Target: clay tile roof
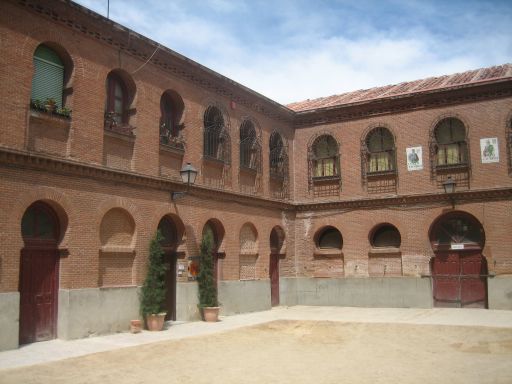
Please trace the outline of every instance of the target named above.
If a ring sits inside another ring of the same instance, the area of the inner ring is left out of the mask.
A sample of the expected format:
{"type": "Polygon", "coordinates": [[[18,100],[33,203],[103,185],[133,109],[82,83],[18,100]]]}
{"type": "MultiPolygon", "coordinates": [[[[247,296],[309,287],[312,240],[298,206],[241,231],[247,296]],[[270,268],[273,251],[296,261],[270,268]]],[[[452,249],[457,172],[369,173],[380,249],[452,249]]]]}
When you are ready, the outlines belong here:
{"type": "Polygon", "coordinates": [[[395,96],[400,96],[464,85],[476,84],[476,83],[494,80],[504,79],[512,76],[512,63],[486,68],[478,69],[450,75],[435,77],[392,85],[377,87],[365,90],[359,90],[337,95],[291,103],[286,106],[296,112],[321,108],[324,108],[353,103],[373,100],[395,96]]]}

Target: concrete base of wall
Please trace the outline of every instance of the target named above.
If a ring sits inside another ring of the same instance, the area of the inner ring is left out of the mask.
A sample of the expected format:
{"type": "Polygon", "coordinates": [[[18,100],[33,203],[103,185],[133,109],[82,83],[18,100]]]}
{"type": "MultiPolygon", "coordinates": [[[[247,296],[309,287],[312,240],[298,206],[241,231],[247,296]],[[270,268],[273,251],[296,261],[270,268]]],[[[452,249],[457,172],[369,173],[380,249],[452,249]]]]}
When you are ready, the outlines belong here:
{"type": "Polygon", "coordinates": [[[139,300],[137,287],[124,287],[120,288],[101,288],[66,290],[59,290],[59,300],[57,334],[59,339],[73,339],[128,330],[130,325],[130,320],[139,318],[139,300]]]}
{"type": "Polygon", "coordinates": [[[512,310],[512,276],[497,276],[492,278],[488,278],[488,303],[489,309],[495,309],[512,310]]]}
{"type": "Polygon", "coordinates": [[[187,283],[177,283],[176,306],[176,319],[180,321],[196,321],[201,319],[200,313],[198,309],[198,287],[196,282],[189,282],[187,283]]]}
{"type": "Polygon", "coordinates": [[[418,308],[432,308],[433,304],[432,295],[432,289],[430,279],[411,277],[400,277],[394,278],[343,278],[339,279],[313,278],[281,279],[281,292],[286,289],[286,293],[281,296],[281,305],[309,305],[332,306],[368,307],[380,307],[403,308],[413,307],[418,308]],[[293,297],[293,290],[295,284],[296,297],[293,297]]]}
{"type": "Polygon", "coordinates": [[[271,309],[270,284],[270,279],[263,279],[261,280],[233,281],[221,281],[219,285],[219,300],[221,304],[221,315],[230,315],[271,309]]]}
{"type": "Polygon", "coordinates": [[[19,292],[10,292],[8,293],[0,293],[0,350],[6,350],[18,348],[19,344],[19,313],[20,297],[19,292]]]}

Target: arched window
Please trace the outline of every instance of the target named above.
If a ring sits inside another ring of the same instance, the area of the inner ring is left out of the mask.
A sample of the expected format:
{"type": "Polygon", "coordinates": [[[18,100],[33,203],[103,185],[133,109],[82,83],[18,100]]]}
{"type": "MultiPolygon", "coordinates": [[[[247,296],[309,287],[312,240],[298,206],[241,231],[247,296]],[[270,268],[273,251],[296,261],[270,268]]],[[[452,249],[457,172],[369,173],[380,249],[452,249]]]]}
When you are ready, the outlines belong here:
{"type": "Polygon", "coordinates": [[[52,209],[45,204],[40,202],[36,202],[29,207],[23,216],[21,226],[23,238],[25,242],[42,241],[57,242],[59,235],[59,231],[58,218],[52,209]]]}
{"type": "Polygon", "coordinates": [[[107,86],[106,113],[116,125],[122,125],[128,123],[128,109],[127,90],[125,85],[120,76],[114,73],[110,73],[107,78],[107,86]]]}
{"type": "Polygon", "coordinates": [[[246,168],[257,170],[257,142],[256,131],[253,123],[249,120],[245,120],[242,124],[240,128],[240,166],[246,168]]]}
{"type": "Polygon", "coordinates": [[[341,250],[343,244],[343,240],[340,232],[335,228],[331,226],[327,226],[318,233],[316,237],[316,242],[317,248],[322,249],[336,249],[341,250]]]}
{"type": "Polygon", "coordinates": [[[430,235],[431,242],[435,247],[446,246],[450,247],[454,244],[464,244],[466,248],[474,247],[477,248],[482,248],[485,242],[485,236],[483,228],[476,218],[460,212],[456,212],[449,214],[447,214],[436,221],[433,225],[430,235]]]}
{"type": "Polygon", "coordinates": [[[375,248],[390,247],[395,248],[399,248],[401,244],[401,237],[399,232],[397,228],[390,224],[384,224],[378,226],[372,233],[370,239],[371,246],[375,248]]]}
{"type": "Polygon", "coordinates": [[[273,132],[270,138],[269,147],[269,160],[270,172],[271,176],[277,177],[281,177],[281,178],[285,176],[285,160],[286,154],[284,148],[283,141],[280,134],[276,132],[273,132]]]}
{"type": "Polygon", "coordinates": [[[434,136],[436,143],[436,154],[435,165],[438,166],[463,165],[467,164],[468,157],[467,154],[466,131],[463,123],[459,120],[455,118],[446,118],[437,124],[434,131],[434,136]]]}
{"type": "Polygon", "coordinates": [[[181,132],[182,126],[180,122],[183,113],[184,105],[182,98],[174,91],[167,91],[162,94],[160,101],[160,109],[161,113],[160,122],[160,143],[169,145],[178,148],[183,149],[184,145],[184,141],[181,132]]]}
{"type": "MultiPolygon", "coordinates": [[[[69,117],[71,111],[64,107],[65,103],[63,91],[65,82],[66,68],[64,61],[56,51],[46,45],[42,44],[36,48],[33,56],[34,72],[32,80],[31,103],[31,108],[42,111],[53,112],[64,116],[69,117]]],[[[68,63],[71,60],[67,58],[68,63]]]]}
{"type": "Polygon", "coordinates": [[[509,175],[512,175],[512,120],[511,118],[508,122],[507,126],[506,137],[507,148],[508,162],[508,169],[509,175]]]}
{"type": "Polygon", "coordinates": [[[226,160],[225,145],[225,122],[222,113],[219,108],[210,105],[205,112],[204,117],[204,155],[207,157],[224,161],[226,160]]]}
{"type": "Polygon", "coordinates": [[[368,135],[366,139],[366,143],[368,154],[368,172],[371,173],[395,171],[395,145],[393,136],[389,130],[383,127],[379,127],[372,130],[368,135]]]}
{"type": "Polygon", "coordinates": [[[322,135],[315,140],[312,146],[312,157],[313,177],[317,178],[326,177],[332,177],[339,176],[339,163],[338,146],[334,138],[329,135],[322,135]]]}

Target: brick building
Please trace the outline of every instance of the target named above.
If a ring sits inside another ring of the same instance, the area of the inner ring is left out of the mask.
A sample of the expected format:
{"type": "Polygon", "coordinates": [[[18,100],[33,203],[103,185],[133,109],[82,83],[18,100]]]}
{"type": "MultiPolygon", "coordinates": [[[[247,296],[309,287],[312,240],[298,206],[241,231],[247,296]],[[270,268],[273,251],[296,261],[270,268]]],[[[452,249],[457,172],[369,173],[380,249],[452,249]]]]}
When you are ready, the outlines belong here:
{"type": "Polygon", "coordinates": [[[512,68],[510,64],[295,103],[285,107],[79,5],[66,1],[7,0],[0,5],[1,67],[0,198],[0,349],[16,348],[19,344],[57,337],[67,339],[127,329],[130,319],[139,317],[137,289],[144,277],[149,241],[159,227],[162,231],[169,269],[167,278],[169,319],[197,320],[197,286],[193,280],[200,239],[205,231],[211,231],[215,237],[219,296],[224,314],[263,310],[279,304],[415,307],[466,306],[512,309],[512,159],[512,68]],[[199,170],[196,183],[186,189],[178,173],[187,162],[199,170]],[[187,191],[183,197],[173,199],[173,192],[187,191]],[[443,188],[455,185],[455,192],[447,193],[443,188]]]}

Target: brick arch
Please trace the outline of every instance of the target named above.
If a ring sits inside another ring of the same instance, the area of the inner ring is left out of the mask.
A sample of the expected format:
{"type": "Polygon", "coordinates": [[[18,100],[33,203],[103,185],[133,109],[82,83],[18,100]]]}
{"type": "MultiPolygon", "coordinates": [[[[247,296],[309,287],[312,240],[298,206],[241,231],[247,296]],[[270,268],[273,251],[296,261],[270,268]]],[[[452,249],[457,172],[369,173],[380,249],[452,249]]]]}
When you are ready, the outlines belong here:
{"type": "Polygon", "coordinates": [[[314,244],[315,248],[319,248],[319,239],[320,237],[326,230],[331,229],[335,229],[340,234],[341,240],[340,249],[342,249],[344,244],[343,234],[337,226],[331,223],[327,224],[320,224],[322,225],[317,225],[314,230],[312,239],[314,244]]]}
{"type": "Polygon", "coordinates": [[[205,227],[207,224],[211,224],[213,227],[216,233],[217,237],[218,247],[217,252],[221,253],[226,251],[225,250],[225,230],[223,225],[221,221],[215,218],[209,218],[203,225],[201,230],[201,234],[203,232],[205,227]]]}
{"type": "Polygon", "coordinates": [[[111,209],[118,208],[125,210],[131,217],[134,222],[135,227],[130,247],[135,248],[138,232],[138,228],[143,228],[143,224],[141,216],[138,212],[137,207],[132,203],[122,198],[116,197],[104,201],[99,204],[97,209],[96,216],[95,228],[97,228],[99,234],[101,226],[102,221],[104,217],[111,209]]]}
{"type": "Polygon", "coordinates": [[[208,108],[212,106],[218,108],[221,112],[224,119],[224,127],[230,136],[231,134],[231,117],[225,105],[214,99],[210,98],[205,98],[201,102],[202,107],[198,109],[198,118],[201,123],[201,127],[202,127],[201,131],[204,132],[204,116],[208,108]]]}
{"type": "Polygon", "coordinates": [[[258,232],[255,226],[251,222],[247,222],[242,225],[239,233],[240,251],[241,254],[254,254],[258,253],[258,232]]]}
{"type": "Polygon", "coordinates": [[[177,233],[177,252],[185,252],[186,250],[187,234],[186,227],[179,215],[168,210],[168,209],[163,208],[154,213],[150,222],[150,230],[152,235],[157,231],[160,221],[165,217],[169,217],[173,222],[176,227],[177,233]]]}
{"type": "Polygon", "coordinates": [[[400,244],[398,248],[400,248],[402,244],[402,241],[403,233],[398,226],[393,223],[392,222],[387,220],[388,221],[383,221],[379,222],[376,224],[374,224],[368,233],[368,241],[370,245],[371,246],[375,246],[372,244],[372,240],[375,234],[379,229],[383,227],[388,226],[392,227],[396,229],[400,237],[400,244]]]}
{"type": "Polygon", "coordinates": [[[67,248],[69,243],[70,221],[69,213],[74,211],[72,204],[65,194],[51,187],[37,186],[18,197],[10,207],[9,213],[7,217],[10,217],[15,225],[19,226],[20,230],[16,232],[17,239],[20,246],[23,244],[21,233],[21,222],[24,214],[28,207],[37,201],[41,201],[49,205],[56,212],[60,226],[59,248],[67,248]]]}
{"type": "Polygon", "coordinates": [[[331,136],[335,141],[337,145],[338,154],[341,148],[341,142],[334,132],[330,130],[323,130],[321,131],[316,133],[310,136],[307,145],[308,150],[313,147],[313,145],[318,138],[322,136],[331,136]]]}
{"type": "Polygon", "coordinates": [[[54,45],[58,46],[69,55],[73,67],[66,85],[68,87],[72,86],[74,78],[78,77],[83,78],[85,71],[82,56],[79,45],[70,43],[69,40],[65,39],[63,34],[59,34],[55,29],[49,28],[38,27],[33,28],[28,32],[28,36],[23,41],[23,43],[18,46],[15,53],[23,60],[27,62],[32,68],[32,61],[35,49],[41,44],[47,44],[51,47],[54,45]]]}
{"type": "Polygon", "coordinates": [[[361,142],[366,142],[366,140],[368,136],[374,129],[379,128],[384,128],[388,130],[391,134],[392,135],[395,146],[396,148],[396,137],[397,137],[391,125],[385,122],[376,122],[367,126],[364,130],[361,136],[361,142]]]}
{"type": "Polygon", "coordinates": [[[477,217],[473,214],[469,212],[461,210],[452,210],[448,212],[443,212],[437,215],[436,217],[431,223],[428,229],[428,238],[432,245],[432,241],[433,232],[437,225],[438,225],[444,220],[453,217],[462,217],[475,224],[479,226],[483,233],[482,239],[482,243],[480,246],[483,251],[486,241],[485,230],[482,221],[477,217]]]}
{"type": "Polygon", "coordinates": [[[116,246],[129,247],[133,245],[136,225],[133,217],[125,210],[119,207],[115,207],[106,212],[102,219],[100,226],[100,241],[102,246],[116,246]]]}
{"type": "Polygon", "coordinates": [[[469,138],[469,134],[470,126],[466,118],[458,113],[452,112],[445,112],[447,113],[440,114],[434,119],[433,119],[429,129],[430,137],[434,137],[434,133],[437,126],[442,120],[450,118],[454,118],[460,120],[463,124],[465,128],[466,140],[470,139],[469,138]]]}
{"type": "Polygon", "coordinates": [[[286,254],[286,234],[284,230],[281,226],[277,225],[271,229],[269,236],[269,245],[272,253],[286,254]],[[277,244],[277,248],[275,247],[277,244]]]}

